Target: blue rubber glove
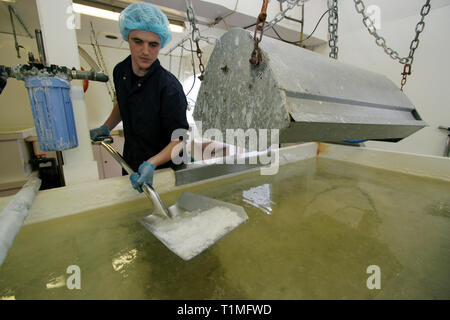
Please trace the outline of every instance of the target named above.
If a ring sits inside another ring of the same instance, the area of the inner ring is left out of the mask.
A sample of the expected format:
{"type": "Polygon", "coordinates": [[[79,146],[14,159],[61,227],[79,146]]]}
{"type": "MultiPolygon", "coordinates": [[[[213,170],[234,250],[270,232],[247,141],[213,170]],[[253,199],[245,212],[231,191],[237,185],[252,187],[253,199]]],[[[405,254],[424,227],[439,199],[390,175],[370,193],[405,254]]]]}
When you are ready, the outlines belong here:
{"type": "Polygon", "coordinates": [[[134,189],[138,190],[140,193],[143,192],[142,187],[138,185],[137,181],[139,178],[140,177],[138,173],[132,173],[130,176],[130,180],[132,185],[134,189]]]}
{"type": "Polygon", "coordinates": [[[155,167],[152,163],[145,161],[139,166],[138,171],[138,173],[133,173],[130,177],[131,185],[132,183],[133,188],[137,190],[141,193],[143,192],[142,187],[143,184],[145,183],[149,185],[153,185],[153,179],[155,168],[155,167]]]}
{"type": "Polygon", "coordinates": [[[90,136],[91,140],[95,141],[101,137],[105,137],[110,136],[110,132],[109,128],[105,125],[100,126],[100,127],[90,130],[90,136]]]}

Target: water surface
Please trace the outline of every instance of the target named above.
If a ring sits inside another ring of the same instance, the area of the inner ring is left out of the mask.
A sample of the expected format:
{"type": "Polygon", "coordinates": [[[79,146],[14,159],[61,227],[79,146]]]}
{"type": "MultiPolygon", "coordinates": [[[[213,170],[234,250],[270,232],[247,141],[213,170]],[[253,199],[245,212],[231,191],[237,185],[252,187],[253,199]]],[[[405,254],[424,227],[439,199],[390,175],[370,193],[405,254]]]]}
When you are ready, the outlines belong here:
{"type": "MultiPolygon", "coordinates": [[[[450,183],[324,159],[312,159],[283,166],[276,176],[262,176],[257,172],[215,182],[189,189],[194,192],[244,206],[250,220],[202,254],[187,262],[178,258],[131,216],[143,216],[151,213],[151,204],[145,199],[95,211],[26,226],[21,229],[0,271],[0,297],[20,299],[450,299],[450,183]],[[81,290],[69,290],[65,284],[70,275],[65,271],[69,265],[78,265],[81,271],[81,290]],[[381,272],[381,289],[368,290],[367,279],[372,275],[367,273],[367,267],[377,265],[381,272]]],[[[181,193],[180,191],[161,196],[166,205],[172,205],[181,193]]]]}

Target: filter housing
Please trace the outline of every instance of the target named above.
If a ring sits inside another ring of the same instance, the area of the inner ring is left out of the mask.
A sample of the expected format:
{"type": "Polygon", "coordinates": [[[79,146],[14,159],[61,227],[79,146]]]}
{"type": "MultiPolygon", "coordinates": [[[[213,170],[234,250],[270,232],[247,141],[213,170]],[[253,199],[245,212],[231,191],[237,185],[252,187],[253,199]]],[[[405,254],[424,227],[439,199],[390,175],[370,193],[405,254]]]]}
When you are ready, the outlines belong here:
{"type": "Polygon", "coordinates": [[[34,119],[36,131],[41,149],[44,151],[60,151],[78,147],[78,142],[72,104],[70,94],[70,85],[69,81],[54,77],[45,77],[33,76],[24,79],[28,93],[34,119]]]}

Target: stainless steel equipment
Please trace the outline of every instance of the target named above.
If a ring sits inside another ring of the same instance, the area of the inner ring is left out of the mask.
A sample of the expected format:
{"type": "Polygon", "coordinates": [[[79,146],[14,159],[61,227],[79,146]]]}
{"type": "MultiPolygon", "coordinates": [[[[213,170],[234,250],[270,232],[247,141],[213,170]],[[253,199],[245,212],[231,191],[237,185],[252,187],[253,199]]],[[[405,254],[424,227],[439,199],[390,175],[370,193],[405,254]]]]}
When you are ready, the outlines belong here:
{"type": "MultiPolygon", "coordinates": [[[[249,219],[243,207],[188,192],[184,192],[175,204],[168,208],[164,204],[156,191],[149,185],[144,183],[142,187],[143,191],[153,204],[154,212],[147,216],[137,219],[141,224],[151,232],[173,252],[186,261],[191,259],[205,250],[249,219]]],[[[130,175],[134,173],[132,169],[124,160],[120,154],[109,145],[112,141],[111,137],[98,141],[92,141],[93,143],[102,145],[113,157],[130,175]]]]}
{"type": "Polygon", "coordinates": [[[209,60],[198,96],[194,112],[194,119],[202,122],[203,130],[218,128],[225,138],[227,129],[279,129],[280,143],[319,141],[333,142],[358,139],[396,141],[401,140],[427,125],[420,117],[413,104],[402,91],[384,76],[340,62],[320,54],[267,37],[259,44],[263,54],[263,62],[258,66],[251,65],[249,59],[255,43],[251,33],[242,29],[232,29],[223,35],[217,43],[209,60]]]}

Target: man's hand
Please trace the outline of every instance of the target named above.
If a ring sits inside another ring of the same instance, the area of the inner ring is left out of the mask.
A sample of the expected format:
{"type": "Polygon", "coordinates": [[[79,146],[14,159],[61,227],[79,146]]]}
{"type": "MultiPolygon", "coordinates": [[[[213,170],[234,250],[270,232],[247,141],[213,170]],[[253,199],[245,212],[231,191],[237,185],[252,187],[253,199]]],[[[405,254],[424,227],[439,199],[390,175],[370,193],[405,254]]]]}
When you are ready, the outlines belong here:
{"type": "Polygon", "coordinates": [[[105,137],[110,136],[110,132],[109,128],[105,125],[100,126],[100,127],[90,130],[90,136],[91,140],[95,141],[101,137],[105,137]]]}
{"type": "Polygon", "coordinates": [[[138,190],[141,194],[143,191],[141,186],[145,183],[149,185],[153,185],[153,177],[155,169],[155,166],[151,163],[147,161],[145,161],[139,166],[138,173],[134,173],[130,176],[130,180],[132,185],[134,189],[138,190]]]}

